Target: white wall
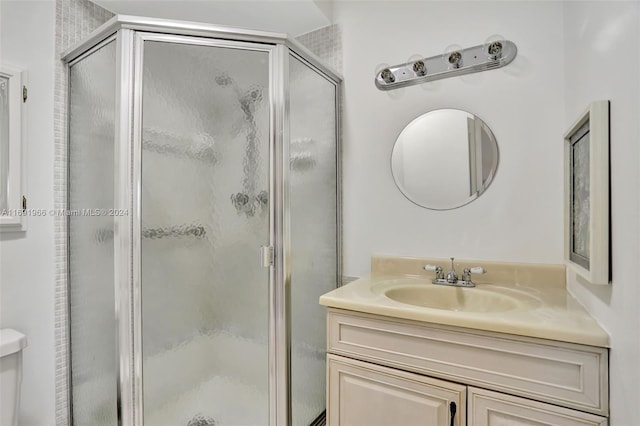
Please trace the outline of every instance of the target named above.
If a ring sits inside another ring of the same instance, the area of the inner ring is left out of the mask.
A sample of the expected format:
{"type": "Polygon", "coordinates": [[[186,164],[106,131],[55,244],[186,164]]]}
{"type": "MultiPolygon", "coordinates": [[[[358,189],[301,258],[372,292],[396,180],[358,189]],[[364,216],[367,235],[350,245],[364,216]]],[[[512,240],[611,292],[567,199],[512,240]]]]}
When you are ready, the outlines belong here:
{"type": "Polygon", "coordinates": [[[344,244],[346,276],[367,274],[371,253],[444,257],[449,255],[470,258],[529,262],[562,263],[562,166],[562,134],[592,100],[611,99],[611,148],[613,285],[601,287],[580,284],[570,273],[569,288],[611,335],[611,424],[618,426],[640,425],[640,370],[637,363],[640,357],[638,260],[640,256],[640,150],[637,145],[640,138],[640,2],[449,2],[407,2],[355,2],[337,2],[333,14],[343,33],[345,90],[344,111],[344,244]],[[460,108],[475,113],[487,122],[497,137],[500,150],[500,164],[494,183],[482,197],[461,209],[444,212],[429,211],[412,205],[396,189],[388,166],[394,140],[406,124],[421,113],[438,108],[460,108]],[[384,93],[374,88],[373,78],[381,63],[398,64],[415,54],[429,56],[442,53],[449,44],[476,45],[496,31],[515,42],[520,50],[514,63],[502,69],[384,93]]]}
{"type": "Polygon", "coordinates": [[[604,287],[584,285],[576,280],[574,274],[569,274],[569,288],[610,333],[612,346],[610,363],[611,403],[611,424],[615,426],[630,426],[640,424],[640,370],[638,363],[640,356],[640,334],[637,327],[640,322],[640,282],[638,278],[638,262],[640,258],[640,175],[638,171],[640,160],[638,145],[640,138],[640,22],[640,2],[566,2],[564,6],[565,57],[565,85],[566,89],[564,127],[568,128],[593,100],[607,99],[611,100],[611,138],[610,143],[611,161],[612,285],[604,287]]]}
{"type": "MultiPolygon", "coordinates": [[[[49,425],[54,423],[54,319],[53,217],[29,218],[27,233],[0,234],[0,327],[14,328],[27,335],[29,345],[24,352],[24,373],[22,395],[21,425],[49,425]]],[[[13,1],[1,0],[0,5],[0,60],[28,70],[29,98],[27,105],[27,195],[29,208],[46,209],[53,208],[53,131],[55,2],[51,1],[13,1]]]]}
{"type": "Polygon", "coordinates": [[[445,2],[423,1],[401,2],[338,1],[334,6],[334,18],[343,30],[344,66],[344,232],[345,274],[358,276],[368,272],[371,253],[422,256],[471,258],[529,262],[562,263],[562,170],[563,98],[562,4],[558,2],[445,2]],[[439,108],[456,108],[475,113],[490,126],[498,141],[500,161],[496,177],[489,189],[477,200],[462,208],[449,211],[433,211],[417,207],[405,198],[395,186],[390,169],[390,155],[396,138],[406,124],[422,113],[439,108]],[[394,64],[403,63],[416,53],[425,56],[440,55],[452,42],[465,47],[481,44],[495,32],[517,43],[519,51],[515,61],[505,68],[386,92],[379,91],[374,85],[374,76],[381,63],[394,64]]]}
{"type": "Polygon", "coordinates": [[[245,28],[279,32],[294,35],[303,34],[330,24],[331,20],[332,8],[331,2],[326,0],[173,0],[95,0],[95,3],[116,14],[123,14],[201,22],[245,28]]]}

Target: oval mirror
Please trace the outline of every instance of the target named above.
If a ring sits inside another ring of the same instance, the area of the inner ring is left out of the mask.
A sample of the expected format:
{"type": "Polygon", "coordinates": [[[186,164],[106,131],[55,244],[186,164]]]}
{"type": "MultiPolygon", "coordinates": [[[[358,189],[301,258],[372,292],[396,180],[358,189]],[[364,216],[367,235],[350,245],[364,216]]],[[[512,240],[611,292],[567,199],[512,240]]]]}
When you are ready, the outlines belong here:
{"type": "Polygon", "coordinates": [[[435,210],[449,210],[465,205],[480,196],[491,184],[498,165],[498,147],[495,137],[485,122],[473,114],[461,110],[451,109],[442,109],[429,112],[420,116],[407,125],[399,135],[394,146],[391,161],[392,173],[396,184],[402,193],[411,201],[420,206],[435,210]]]}

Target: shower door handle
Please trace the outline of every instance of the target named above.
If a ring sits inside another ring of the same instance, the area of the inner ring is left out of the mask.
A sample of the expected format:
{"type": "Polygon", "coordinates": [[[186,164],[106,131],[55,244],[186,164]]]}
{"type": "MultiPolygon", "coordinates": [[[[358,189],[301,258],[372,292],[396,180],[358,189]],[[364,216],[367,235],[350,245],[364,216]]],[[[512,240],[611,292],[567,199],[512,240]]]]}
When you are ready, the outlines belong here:
{"type": "Polygon", "coordinates": [[[270,267],[274,265],[275,257],[275,251],[273,246],[261,246],[261,256],[262,266],[265,267],[270,267]]]}

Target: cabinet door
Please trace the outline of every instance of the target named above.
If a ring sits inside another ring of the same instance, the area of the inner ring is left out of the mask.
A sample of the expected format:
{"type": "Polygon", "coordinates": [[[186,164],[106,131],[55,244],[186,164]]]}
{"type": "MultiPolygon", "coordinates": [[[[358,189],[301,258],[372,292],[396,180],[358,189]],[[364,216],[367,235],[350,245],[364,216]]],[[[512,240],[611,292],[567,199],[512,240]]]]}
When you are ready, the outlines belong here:
{"type": "Polygon", "coordinates": [[[466,386],[414,374],[330,354],[328,358],[328,426],[464,426],[466,417],[466,386]]]}
{"type": "Polygon", "coordinates": [[[606,418],[569,409],[486,390],[469,387],[468,426],[541,426],[545,425],[552,426],[607,426],[606,418]]]}

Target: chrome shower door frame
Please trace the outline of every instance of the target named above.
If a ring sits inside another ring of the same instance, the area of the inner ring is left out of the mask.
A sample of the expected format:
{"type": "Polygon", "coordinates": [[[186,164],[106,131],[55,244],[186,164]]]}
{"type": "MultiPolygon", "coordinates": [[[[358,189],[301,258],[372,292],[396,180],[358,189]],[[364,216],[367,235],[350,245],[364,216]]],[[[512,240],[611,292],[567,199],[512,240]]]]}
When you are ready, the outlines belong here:
{"type": "MultiPolygon", "coordinates": [[[[131,41],[132,67],[132,97],[128,116],[130,120],[129,135],[121,134],[120,145],[125,149],[131,147],[130,165],[119,170],[120,178],[129,180],[127,186],[130,190],[130,215],[133,220],[130,224],[131,242],[131,276],[116,284],[120,288],[131,288],[130,300],[131,314],[129,328],[132,349],[131,353],[132,373],[127,376],[121,376],[121,387],[131,387],[132,406],[122,405],[122,424],[126,426],[125,419],[131,419],[131,426],[140,426],[144,424],[142,346],[141,253],[141,226],[142,102],[144,42],[149,41],[266,52],[269,56],[270,85],[269,90],[270,123],[269,136],[269,165],[270,185],[269,208],[269,241],[264,243],[275,247],[277,252],[280,246],[275,237],[282,234],[280,217],[282,209],[279,201],[283,198],[278,180],[280,176],[279,170],[278,152],[283,143],[283,133],[275,126],[282,114],[278,110],[282,97],[278,73],[281,67],[278,61],[281,46],[277,45],[169,34],[162,34],[136,31],[131,41]]],[[[287,390],[282,388],[282,382],[288,383],[288,376],[286,351],[279,347],[283,339],[281,329],[285,315],[284,306],[278,299],[283,292],[283,285],[281,262],[275,262],[269,268],[269,388],[269,416],[271,425],[288,424],[288,416],[283,417],[281,410],[289,404],[287,390]]],[[[124,190],[122,202],[129,196],[124,190]]],[[[121,99],[127,98],[127,94],[122,91],[121,99]]],[[[123,29],[119,32],[132,30],[123,29]]]]}
{"type": "MultiPolygon", "coordinates": [[[[325,66],[305,47],[283,34],[237,29],[205,24],[118,15],[97,29],[86,39],[63,53],[61,57],[68,67],[115,39],[116,43],[116,84],[114,209],[129,212],[126,216],[114,216],[114,268],[115,312],[118,330],[118,377],[117,390],[118,424],[124,426],[140,426],[144,425],[143,400],[141,282],[141,172],[142,150],[142,73],[144,41],[156,41],[269,52],[269,140],[269,245],[274,248],[275,260],[269,268],[269,370],[269,422],[271,426],[291,425],[290,330],[290,289],[291,281],[289,171],[289,59],[292,54],[335,85],[337,209],[337,284],[341,284],[342,271],[341,190],[340,85],[343,78],[325,66]]],[[[67,352],[71,354],[71,343],[67,352]]]]}
{"type": "Polygon", "coordinates": [[[289,290],[291,282],[290,251],[289,151],[289,141],[288,48],[278,43],[275,48],[270,65],[271,130],[270,183],[275,206],[271,211],[270,222],[271,244],[275,250],[275,260],[271,268],[269,300],[270,308],[269,343],[269,397],[270,405],[269,410],[270,426],[291,425],[290,334],[290,321],[289,290]]]}
{"type": "MultiPolygon", "coordinates": [[[[66,291],[67,297],[66,301],[67,321],[65,333],[68,337],[66,344],[67,357],[66,362],[67,377],[65,377],[67,393],[67,417],[72,424],[73,420],[72,411],[73,400],[72,371],[71,356],[72,352],[71,329],[71,301],[70,297],[71,291],[71,268],[67,265],[66,274],[66,291]]],[[[66,71],[66,88],[71,88],[71,67],[111,43],[116,43],[116,61],[119,61],[120,41],[118,33],[113,33],[108,36],[88,46],[70,58],[62,58],[66,71]]],[[[68,159],[70,156],[69,151],[71,147],[69,142],[70,136],[70,126],[71,116],[70,112],[71,98],[71,90],[67,90],[65,101],[66,107],[66,134],[67,142],[66,146],[68,159]]],[[[118,327],[117,335],[120,336],[120,327],[127,322],[119,308],[118,298],[119,294],[114,282],[114,298],[115,302],[114,314],[118,327]]],[[[66,215],[65,225],[66,245],[66,257],[68,263],[71,257],[70,228],[71,215],[66,215]]],[[[71,211],[69,170],[67,168],[65,187],[66,195],[66,211],[71,211]]],[[[117,373],[120,378],[125,373],[120,365],[122,351],[126,350],[119,341],[115,343],[118,350],[118,365],[116,365],[117,373]]],[[[118,162],[118,138],[116,133],[114,164],[116,171],[114,185],[118,184],[117,166],[118,162]]],[[[127,390],[120,389],[121,380],[116,383],[117,391],[117,405],[120,406],[121,395],[127,390]]],[[[118,71],[119,67],[116,63],[116,84],[120,83],[118,71]]],[[[114,264],[119,261],[114,252],[114,264]]],[[[116,120],[118,120],[118,112],[116,107],[116,120]]],[[[113,200],[117,203],[116,193],[113,200]]],[[[113,126],[117,132],[118,125],[113,126]]]]}
{"type": "Polygon", "coordinates": [[[118,327],[118,389],[117,404],[119,425],[127,425],[142,424],[142,417],[136,422],[141,414],[135,402],[139,398],[135,384],[138,379],[135,364],[136,357],[134,309],[135,301],[139,301],[139,293],[133,288],[135,264],[139,260],[140,240],[140,225],[139,206],[134,197],[137,189],[132,186],[132,177],[135,170],[135,164],[132,140],[132,127],[135,122],[132,112],[134,81],[133,51],[134,31],[127,29],[117,31],[116,93],[117,99],[115,119],[115,173],[114,192],[115,208],[129,213],[125,216],[115,216],[114,239],[114,282],[116,306],[116,316],[118,327]]]}

